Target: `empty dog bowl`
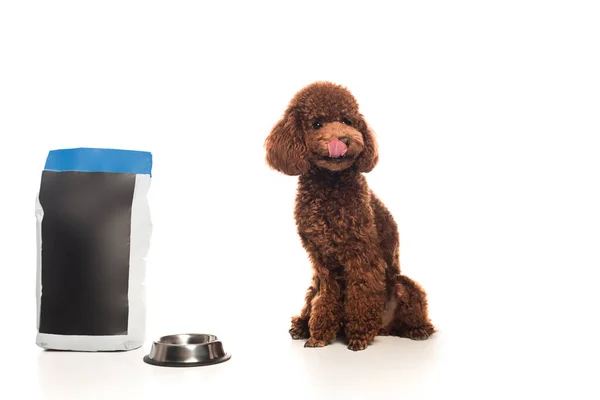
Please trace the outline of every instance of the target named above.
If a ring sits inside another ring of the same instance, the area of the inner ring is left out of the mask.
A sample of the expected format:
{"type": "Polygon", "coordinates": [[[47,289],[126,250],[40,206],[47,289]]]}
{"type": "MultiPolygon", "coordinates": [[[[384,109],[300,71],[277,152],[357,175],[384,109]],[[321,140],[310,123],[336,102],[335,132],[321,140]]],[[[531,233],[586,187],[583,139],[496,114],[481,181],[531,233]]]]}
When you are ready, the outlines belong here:
{"type": "Polygon", "coordinates": [[[153,343],[149,354],[144,357],[144,361],[149,364],[158,366],[177,367],[189,367],[211,365],[223,362],[229,360],[231,355],[225,352],[222,342],[215,335],[207,334],[177,334],[162,337],[153,343]]]}

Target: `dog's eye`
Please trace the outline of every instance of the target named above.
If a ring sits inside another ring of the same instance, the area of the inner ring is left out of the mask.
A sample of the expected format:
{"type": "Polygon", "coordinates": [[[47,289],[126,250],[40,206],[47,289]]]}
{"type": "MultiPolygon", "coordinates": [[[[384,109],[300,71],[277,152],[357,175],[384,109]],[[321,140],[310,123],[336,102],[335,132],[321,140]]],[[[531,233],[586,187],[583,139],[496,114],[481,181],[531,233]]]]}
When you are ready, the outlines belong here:
{"type": "Polygon", "coordinates": [[[320,121],[316,121],[312,124],[312,128],[315,130],[317,130],[321,128],[322,127],[322,123],[320,121]]]}
{"type": "Polygon", "coordinates": [[[342,121],[343,124],[350,126],[352,126],[352,122],[347,118],[343,118],[342,121]]]}

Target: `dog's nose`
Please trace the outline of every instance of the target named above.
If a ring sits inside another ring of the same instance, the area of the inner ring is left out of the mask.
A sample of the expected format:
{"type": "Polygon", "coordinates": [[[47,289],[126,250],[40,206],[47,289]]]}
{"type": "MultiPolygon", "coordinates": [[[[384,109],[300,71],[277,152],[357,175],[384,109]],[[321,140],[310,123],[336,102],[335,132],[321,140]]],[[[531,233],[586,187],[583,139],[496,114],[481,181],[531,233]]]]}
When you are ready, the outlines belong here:
{"type": "Polygon", "coordinates": [[[350,141],[350,139],[349,138],[344,136],[345,137],[341,137],[337,139],[339,140],[345,144],[347,146],[349,145],[350,141]]]}

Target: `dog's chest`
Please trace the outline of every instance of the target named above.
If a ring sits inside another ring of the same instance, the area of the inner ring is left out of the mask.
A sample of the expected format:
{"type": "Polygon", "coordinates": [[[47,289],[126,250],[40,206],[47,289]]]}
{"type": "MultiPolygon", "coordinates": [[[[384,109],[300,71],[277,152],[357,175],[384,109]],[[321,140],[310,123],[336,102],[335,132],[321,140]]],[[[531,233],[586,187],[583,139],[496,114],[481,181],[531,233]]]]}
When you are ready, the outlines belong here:
{"type": "Polygon", "coordinates": [[[310,193],[306,193],[298,198],[296,210],[296,219],[300,234],[305,238],[318,245],[338,245],[343,243],[360,228],[361,220],[361,204],[354,194],[338,190],[319,191],[316,195],[310,193]]]}

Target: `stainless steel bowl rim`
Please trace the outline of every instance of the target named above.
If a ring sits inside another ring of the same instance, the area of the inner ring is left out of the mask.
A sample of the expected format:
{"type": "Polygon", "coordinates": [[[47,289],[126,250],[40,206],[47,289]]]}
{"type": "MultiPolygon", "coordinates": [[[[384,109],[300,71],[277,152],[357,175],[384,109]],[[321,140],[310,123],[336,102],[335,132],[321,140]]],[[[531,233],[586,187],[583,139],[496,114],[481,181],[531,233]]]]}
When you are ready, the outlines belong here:
{"type": "Polygon", "coordinates": [[[182,367],[188,367],[212,365],[224,362],[230,359],[231,355],[224,350],[223,344],[216,335],[212,334],[194,333],[186,333],[182,334],[175,334],[163,336],[157,340],[153,341],[151,351],[143,359],[146,363],[157,366],[182,367]]]}

